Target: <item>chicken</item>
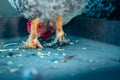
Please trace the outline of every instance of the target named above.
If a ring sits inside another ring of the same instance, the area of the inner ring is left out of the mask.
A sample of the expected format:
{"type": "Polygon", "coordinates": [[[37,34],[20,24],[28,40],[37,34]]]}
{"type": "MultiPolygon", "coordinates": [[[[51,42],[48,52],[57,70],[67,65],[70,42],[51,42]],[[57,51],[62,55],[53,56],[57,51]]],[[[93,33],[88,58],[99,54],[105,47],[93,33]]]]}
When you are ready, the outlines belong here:
{"type": "Polygon", "coordinates": [[[38,42],[37,26],[40,22],[45,22],[49,21],[51,25],[55,25],[56,29],[56,39],[55,37],[54,44],[57,40],[58,41],[61,43],[66,43],[67,41],[64,36],[63,25],[67,24],[70,20],[76,16],[81,14],[84,8],[87,4],[89,0],[8,0],[12,6],[26,18],[29,20],[31,20],[31,32],[28,39],[24,44],[25,47],[28,48],[34,48],[38,47],[38,48],[42,49],[43,47],[39,41],[38,42]]]}

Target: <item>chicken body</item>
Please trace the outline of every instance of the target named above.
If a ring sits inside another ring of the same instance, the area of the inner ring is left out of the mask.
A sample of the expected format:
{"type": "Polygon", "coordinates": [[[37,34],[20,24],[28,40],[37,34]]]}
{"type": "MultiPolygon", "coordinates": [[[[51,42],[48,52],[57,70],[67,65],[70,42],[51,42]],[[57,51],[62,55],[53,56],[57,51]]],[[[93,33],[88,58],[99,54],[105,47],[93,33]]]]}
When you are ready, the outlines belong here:
{"type": "Polygon", "coordinates": [[[37,35],[36,28],[37,24],[42,21],[50,21],[51,23],[51,25],[55,25],[56,27],[56,40],[58,40],[58,41],[63,43],[67,41],[65,40],[64,36],[64,32],[62,28],[62,25],[67,24],[70,20],[76,16],[81,14],[84,8],[87,4],[89,0],[8,0],[13,7],[18,11],[26,18],[30,20],[32,20],[33,25],[30,26],[32,26],[31,29],[31,33],[28,40],[27,39],[26,47],[30,48],[36,48],[36,46],[40,48],[42,48],[42,46],[37,39],[37,35]],[[33,46],[34,44],[34,47],[33,46]]]}

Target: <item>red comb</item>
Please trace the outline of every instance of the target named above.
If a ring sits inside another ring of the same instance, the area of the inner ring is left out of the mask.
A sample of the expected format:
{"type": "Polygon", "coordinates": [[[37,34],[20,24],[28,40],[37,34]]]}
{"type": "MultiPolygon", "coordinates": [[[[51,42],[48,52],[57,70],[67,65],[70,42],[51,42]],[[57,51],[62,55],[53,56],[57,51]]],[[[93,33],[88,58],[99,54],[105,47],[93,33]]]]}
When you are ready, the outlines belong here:
{"type": "MultiPolygon", "coordinates": [[[[50,28],[49,32],[44,24],[44,22],[40,22],[38,25],[37,30],[38,35],[39,34],[41,38],[46,39],[51,37],[52,35],[52,30],[54,30],[54,26],[50,26],[50,28]]],[[[31,31],[31,21],[28,21],[27,24],[27,29],[30,34],[31,31]]]]}

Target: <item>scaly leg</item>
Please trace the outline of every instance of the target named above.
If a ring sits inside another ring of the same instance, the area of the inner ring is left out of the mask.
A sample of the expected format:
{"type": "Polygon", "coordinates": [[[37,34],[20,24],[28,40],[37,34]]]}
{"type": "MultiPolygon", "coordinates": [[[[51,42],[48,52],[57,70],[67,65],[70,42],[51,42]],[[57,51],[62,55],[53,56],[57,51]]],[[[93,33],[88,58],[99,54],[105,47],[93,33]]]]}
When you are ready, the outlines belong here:
{"type": "Polygon", "coordinates": [[[69,43],[68,42],[65,38],[64,35],[63,26],[62,28],[62,23],[63,19],[62,16],[60,16],[56,18],[56,37],[52,42],[48,43],[47,43],[43,46],[52,46],[57,43],[58,43],[59,40],[60,45],[65,43],[69,43]]]}
{"type": "Polygon", "coordinates": [[[24,43],[24,47],[27,48],[37,48],[37,47],[41,49],[43,48],[39,41],[38,40],[37,28],[38,22],[38,18],[34,18],[36,19],[32,20],[31,28],[31,32],[27,41],[25,42],[24,43]]]}
{"type": "Polygon", "coordinates": [[[67,43],[67,41],[64,36],[63,26],[62,25],[63,18],[64,17],[60,16],[56,18],[56,35],[57,41],[58,39],[60,43],[67,43]]]}

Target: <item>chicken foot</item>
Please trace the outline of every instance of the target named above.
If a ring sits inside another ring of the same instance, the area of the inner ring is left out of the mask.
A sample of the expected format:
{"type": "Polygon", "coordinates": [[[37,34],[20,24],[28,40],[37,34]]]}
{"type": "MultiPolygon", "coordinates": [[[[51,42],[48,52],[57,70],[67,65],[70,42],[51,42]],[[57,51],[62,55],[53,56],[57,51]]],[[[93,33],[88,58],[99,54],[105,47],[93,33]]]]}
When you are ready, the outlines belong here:
{"type": "Polygon", "coordinates": [[[23,43],[25,48],[37,48],[37,47],[41,49],[43,49],[43,47],[38,40],[37,27],[37,26],[39,22],[38,23],[38,18],[34,18],[36,19],[32,20],[31,28],[31,32],[29,36],[29,37],[26,42],[23,43]]]}

